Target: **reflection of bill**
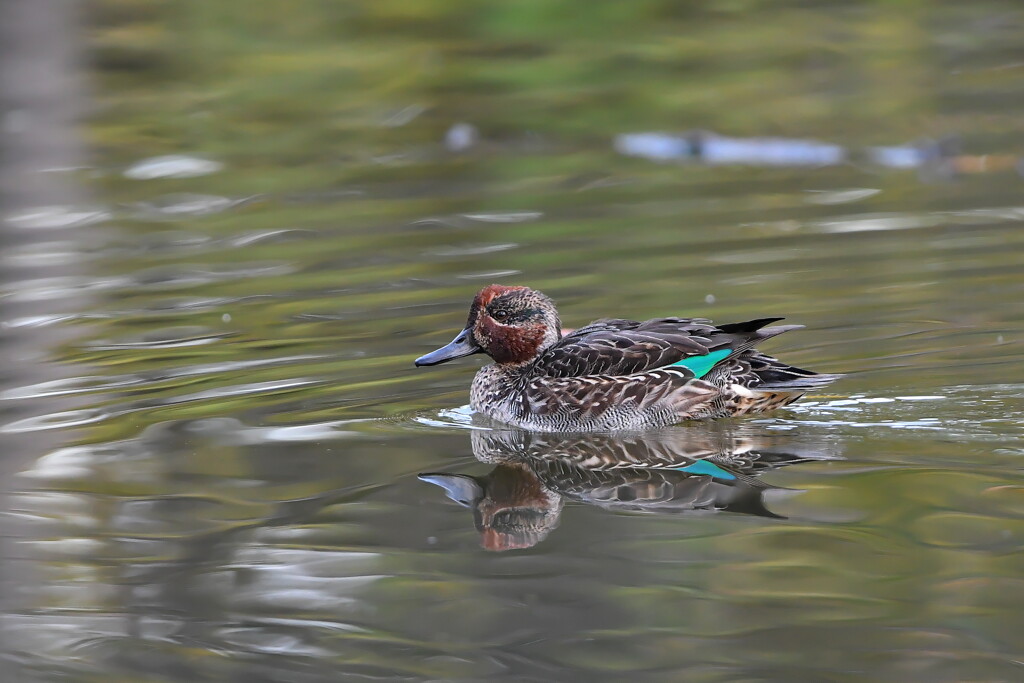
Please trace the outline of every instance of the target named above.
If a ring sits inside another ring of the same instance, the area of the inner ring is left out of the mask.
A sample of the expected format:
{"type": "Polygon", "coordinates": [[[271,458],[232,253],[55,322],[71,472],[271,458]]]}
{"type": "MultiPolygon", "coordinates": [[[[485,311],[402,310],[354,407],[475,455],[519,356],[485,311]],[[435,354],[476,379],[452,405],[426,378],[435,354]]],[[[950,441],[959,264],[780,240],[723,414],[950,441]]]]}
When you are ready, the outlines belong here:
{"type": "Polygon", "coordinates": [[[610,509],[671,513],[701,510],[721,510],[770,517],[780,517],[765,506],[766,493],[787,491],[761,482],[755,475],[779,466],[833,457],[823,450],[793,447],[728,434],[711,425],[708,429],[672,430],[656,434],[627,436],[539,434],[516,430],[474,431],[471,436],[474,454],[479,461],[497,465],[485,476],[428,472],[419,478],[444,488],[449,498],[472,510],[483,548],[498,551],[527,548],[539,543],[557,526],[566,499],[610,509]]]}

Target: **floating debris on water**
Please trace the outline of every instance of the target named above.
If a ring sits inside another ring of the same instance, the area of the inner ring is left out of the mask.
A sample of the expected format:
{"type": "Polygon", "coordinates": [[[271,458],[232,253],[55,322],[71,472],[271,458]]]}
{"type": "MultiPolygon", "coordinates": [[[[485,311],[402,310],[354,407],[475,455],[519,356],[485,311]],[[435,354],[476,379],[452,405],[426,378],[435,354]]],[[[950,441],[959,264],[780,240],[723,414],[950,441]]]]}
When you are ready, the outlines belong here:
{"type": "Polygon", "coordinates": [[[619,153],[660,161],[691,160],[713,165],[740,164],[762,166],[824,166],[842,164],[847,158],[846,150],[838,145],[811,140],[779,138],[735,138],[699,131],[677,135],[655,132],[623,134],[616,137],[614,147],[619,153]]]}
{"type": "Polygon", "coordinates": [[[467,150],[476,145],[479,141],[480,136],[477,128],[471,124],[461,122],[453,125],[447,132],[444,139],[444,145],[449,151],[456,152],[462,152],[467,150]]]}

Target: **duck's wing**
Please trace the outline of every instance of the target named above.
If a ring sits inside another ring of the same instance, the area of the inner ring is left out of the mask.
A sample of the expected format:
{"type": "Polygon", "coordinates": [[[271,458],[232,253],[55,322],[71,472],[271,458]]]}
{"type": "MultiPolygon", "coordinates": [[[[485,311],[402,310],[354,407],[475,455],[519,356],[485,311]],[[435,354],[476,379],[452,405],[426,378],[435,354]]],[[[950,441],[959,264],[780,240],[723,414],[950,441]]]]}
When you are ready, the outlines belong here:
{"type": "MultiPolygon", "coordinates": [[[[535,373],[549,377],[577,377],[591,375],[631,375],[669,366],[689,358],[708,357],[710,364],[707,369],[730,354],[716,353],[725,350],[736,352],[751,348],[760,341],[798,326],[764,327],[781,318],[770,318],[719,326],[706,319],[673,317],[648,320],[642,322],[618,319],[600,320],[572,332],[550,348],[535,361],[535,373]]],[[[680,371],[696,369],[681,365],[680,371]]],[[[702,373],[699,368],[692,374],[699,377],[702,373]]]]}

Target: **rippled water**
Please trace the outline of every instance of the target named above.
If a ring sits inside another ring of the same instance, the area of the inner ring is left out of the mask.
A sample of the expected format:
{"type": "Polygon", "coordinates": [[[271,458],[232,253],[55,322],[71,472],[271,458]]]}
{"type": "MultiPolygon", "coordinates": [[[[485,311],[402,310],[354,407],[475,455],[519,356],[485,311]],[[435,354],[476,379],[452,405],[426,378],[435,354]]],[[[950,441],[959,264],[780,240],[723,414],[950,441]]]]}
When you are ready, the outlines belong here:
{"type": "Polygon", "coordinates": [[[76,20],[47,0],[4,45],[8,78],[23,57],[60,79],[5,89],[4,230],[0,391],[3,482],[0,583],[5,666],[15,681],[625,680],[1012,681],[1024,678],[1024,485],[1020,472],[1024,418],[1024,207],[1018,157],[1024,157],[1024,15],[1015,2],[909,4],[817,9],[749,3],[683,10],[670,3],[355,3],[319,6],[300,18],[279,2],[169,5],[103,0],[76,20]],[[701,315],[724,321],[779,315],[804,326],[765,347],[797,365],[849,375],[831,388],[772,416],[675,427],[627,436],[533,435],[482,420],[465,406],[476,359],[416,370],[411,361],[457,332],[474,291],[491,282],[532,285],[553,296],[568,327],[606,316],[701,315]],[[93,59],[87,69],[65,52],[77,44],[93,59]],[[78,132],[67,123],[83,109],[91,118],[78,132]]]}

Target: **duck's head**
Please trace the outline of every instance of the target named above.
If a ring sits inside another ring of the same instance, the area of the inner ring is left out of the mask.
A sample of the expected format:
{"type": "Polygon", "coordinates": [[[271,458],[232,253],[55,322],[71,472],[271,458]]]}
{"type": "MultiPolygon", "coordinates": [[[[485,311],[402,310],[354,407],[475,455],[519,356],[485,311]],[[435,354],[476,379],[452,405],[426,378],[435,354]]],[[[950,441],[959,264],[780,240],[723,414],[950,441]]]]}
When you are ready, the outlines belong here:
{"type": "Polygon", "coordinates": [[[561,338],[561,325],[554,303],[541,292],[525,287],[490,285],[476,295],[471,306],[466,326],[450,344],[415,360],[416,367],[434,365],[480,352],[486,353],[499,364],[520,365],[531,361],[561,338]]]}

